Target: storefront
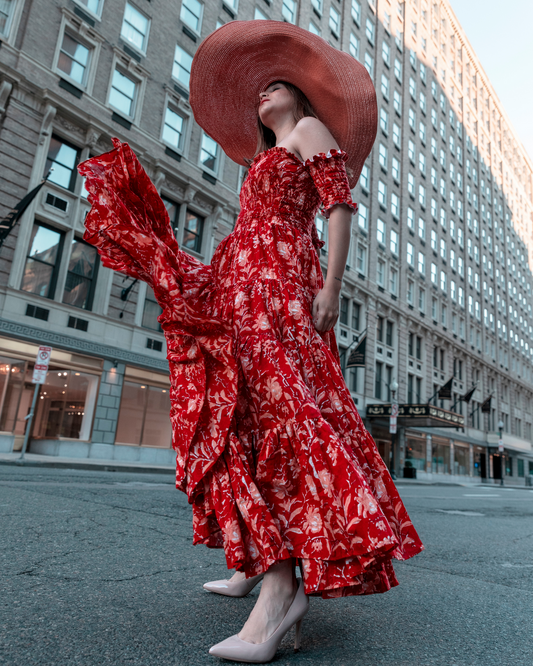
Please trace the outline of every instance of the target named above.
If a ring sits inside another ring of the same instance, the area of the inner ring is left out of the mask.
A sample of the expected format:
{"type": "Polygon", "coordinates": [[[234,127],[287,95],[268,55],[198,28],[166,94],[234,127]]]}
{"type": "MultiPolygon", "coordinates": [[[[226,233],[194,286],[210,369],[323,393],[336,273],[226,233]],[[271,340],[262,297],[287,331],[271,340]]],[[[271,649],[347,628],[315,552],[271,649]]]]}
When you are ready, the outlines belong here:
{"type": "MultiPolygon", "coordinates": [[[[57,441],[90,442],[92,427],[103,360],[54,349],[52,355],[46,381],[40,388],[33,423],[30,445],[30,451],[40,448],[38,442],[57,441]]],[[[0,339],[0,450],[4,452],[21,450],[26,424],[26,417],[29,413],[35,386],[32,382],[33,368],[38,346],[29,343],[7,339],[0,339]]]]}
{"type": "MultiPolygon", "coordinates": [[[[170,419],[170,386],[168,373],[157,372],[113,361],[78,354],[54,348],[45,382],[39,389],[28,452],[54,456],[144,462],[153,464],[174,465],[170,419]]],[[[33,367],[38,348],[35,344],[0,337],[0,452],[9,453],[21,450],[35,386],[32,382],[33,367]]]]}

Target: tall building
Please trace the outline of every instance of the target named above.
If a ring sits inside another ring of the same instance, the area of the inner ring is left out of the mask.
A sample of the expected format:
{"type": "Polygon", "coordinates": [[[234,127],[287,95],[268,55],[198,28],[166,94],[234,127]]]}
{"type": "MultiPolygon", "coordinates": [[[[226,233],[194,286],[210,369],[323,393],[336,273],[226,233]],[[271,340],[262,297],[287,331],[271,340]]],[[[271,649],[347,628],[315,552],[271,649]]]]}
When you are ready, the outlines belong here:
{"type": "MultiPolygon", "coordinates": [[[[287,21],[314,32],[363,63],[374,80],[380,109],[377,140],[353,194],[360,207],[354,221],[336,334],[344,368],[357,348],[361,367],[344,369],[354,401],[394,473],[434,479],[515,477],[520,483],[533,472],[532,436],[533,298],[532,292],[533,230],[532,164],[448,2],[368,0],[184,0],[164,4],[141,0],[7,0],[0,9],[0,213],[2,217],[49,173],[49,177],[0,250],[0,451],[20,449],[32,393],[31,374],[38,344],[53,346],[51,369],[40,391],[30,450],[49,454],[170,464],[173,460],[169,420],[169,386],[164,339],[157,321],[159,307],[147,286],[101,266],[95,249],[82,241],[83,221],[89,208],[83,182],[74,169],[79,161],[110,149],[114,135],[130,143],[163,197],[181,247],[208,264],[217,245],[234,227],[243,173],[194,122],[188,100],[189,72],[195,49],[205,36],[229,20],[271,19],[287,21]],[[389,412],[394,401],[401,403],[397,433],[391,436],[389,412]],[[501,429],[504,451],[497,451],[501,429]]],[[[327,240],[327,221],[318,215],[317,230],[327,240]]],[[[327,268],[327,244],[320,259],[327,268]]]]}

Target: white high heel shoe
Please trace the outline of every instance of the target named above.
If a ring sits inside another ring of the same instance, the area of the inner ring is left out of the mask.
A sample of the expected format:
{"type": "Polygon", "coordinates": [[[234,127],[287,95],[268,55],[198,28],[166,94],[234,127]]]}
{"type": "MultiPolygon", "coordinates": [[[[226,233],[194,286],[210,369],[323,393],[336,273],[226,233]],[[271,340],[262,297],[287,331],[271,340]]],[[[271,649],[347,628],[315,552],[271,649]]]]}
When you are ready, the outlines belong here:
{"type": "Polygon", "coordinates": [[[209,654],[226,659],[240,662],[253,663],[265,663],[272,660],[283,638],[292,626],[296,625],[295,650],[299,649],[301,642],[301,628],[302,620],[309,608],[309,599],[304,590],[303,580],[299,579],[298,588],[292,603],[287,613],[273,634],[265,642],[254,644],[241,640],[237,634],[215,645],[209,650],[209,654]]]}
{"type": "Polygon", "coordinates": [[[255,586],[263,579],[265,573],[238,581],[232,582],[228,580],[220,580],[208,582],[203,585],[203,588],[211,592],[231,597],[243,597],[250,593],[255,586]]]}

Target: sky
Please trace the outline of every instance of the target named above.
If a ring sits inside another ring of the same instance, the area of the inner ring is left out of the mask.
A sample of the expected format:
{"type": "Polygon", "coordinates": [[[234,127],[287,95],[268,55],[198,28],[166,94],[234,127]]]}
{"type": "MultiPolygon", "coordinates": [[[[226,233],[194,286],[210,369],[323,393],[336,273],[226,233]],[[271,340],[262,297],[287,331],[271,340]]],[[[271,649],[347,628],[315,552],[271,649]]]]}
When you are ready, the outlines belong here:
{"type": "Polygon", "coordinates": [[[533,161],[533,39],[531,30],[533,25],[533,0],[449,0],[451,5],[511,122],[530,157],[533,161]]]}

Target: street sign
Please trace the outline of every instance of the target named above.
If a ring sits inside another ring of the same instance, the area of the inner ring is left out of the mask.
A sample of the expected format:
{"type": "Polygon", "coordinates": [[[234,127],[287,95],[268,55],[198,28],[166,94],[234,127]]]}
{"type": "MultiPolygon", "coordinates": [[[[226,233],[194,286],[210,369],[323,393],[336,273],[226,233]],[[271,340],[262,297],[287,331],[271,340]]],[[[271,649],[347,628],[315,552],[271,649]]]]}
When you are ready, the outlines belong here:
{"type": "Polygon", "coordinates": [[[498,450],[501,454],[504,450],[503,439],[499,439],[498,446],[498,450]]]}
{"type": "Polygon", "coordinates": [[[45,346],[40,346],[38,352],[33,372],[32,383],[37,384],[44,384],[46,379],[52,348],[45,346]]]}
{"type": "Polygon", "coordinates": [[[396,434],[397,430],[397,419],[399,412],[399,405],[396,401],[391,404],[391,410],[389,426],[389,430],[390,434],[396,434]]]}

